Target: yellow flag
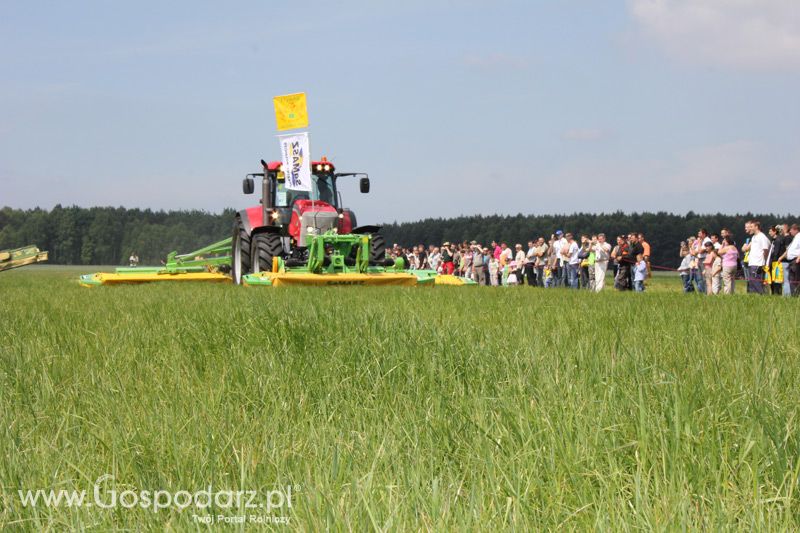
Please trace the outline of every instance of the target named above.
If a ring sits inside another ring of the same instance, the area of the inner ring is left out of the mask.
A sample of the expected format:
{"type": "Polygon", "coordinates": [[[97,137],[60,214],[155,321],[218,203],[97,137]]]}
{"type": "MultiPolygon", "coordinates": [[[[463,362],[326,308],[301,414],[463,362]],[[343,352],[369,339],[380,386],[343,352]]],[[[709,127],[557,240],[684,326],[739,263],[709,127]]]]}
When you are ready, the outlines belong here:
{"type": "Polygon", "coordinates": [[[308,119],[306,97],[306,93],[296,93],[287,95],[277,96],[273,98],[277,127],[278,131],[308,127],[308,119]]]}

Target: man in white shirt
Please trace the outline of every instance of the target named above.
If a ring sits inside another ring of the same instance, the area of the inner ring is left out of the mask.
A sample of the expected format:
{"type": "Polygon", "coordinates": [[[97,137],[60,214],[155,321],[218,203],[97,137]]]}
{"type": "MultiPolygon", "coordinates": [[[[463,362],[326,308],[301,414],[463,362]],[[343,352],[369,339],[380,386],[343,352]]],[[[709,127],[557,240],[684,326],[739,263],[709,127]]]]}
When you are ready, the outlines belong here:
{"type": "Polygon", "coordinates": [[[567,233],[566,237],[567,241],[567,248],[562,248],[562,256],[566,257],[567,267],[567,286],[574,289],[578,289],[578,272],[580,261],[578,256],[580,249],[580,247],[573,237],[572,233],[567,233]]]}
{"type": "Polygon", "coordinates": [[[767,258],[771,244],[768,237],[760,230],[760,221],[750,221],[750,229],[752,237],[749,243],[745,244],[741,249],[745,252],[749,252],[748,258],[749,280],[749,291],[760,294],[764,294],[764,274],[763,269],[766,264],[767,258]]]}
{"type": "Polygon", "coordinates": [[[786,258],[789,264],[788,270],[789,282],[791,289],[791,294],[794,298],[800,296],[800,229],[797,224],[793,224],[790,229],[790,233],[792,240],[787,249],[786,258]]]}
{"type": "Polygon", "coordinates": [[[609,243],[607,243],[605,234],[601,233],[597,235],[596,241],[592,243],[592,247],[595,253],[595,262],[594,266],[595,272],[595,283],[594,288],[596,292],[602,291],[604,286],[606,273],[610,256],[611,247],[609,243]]]}

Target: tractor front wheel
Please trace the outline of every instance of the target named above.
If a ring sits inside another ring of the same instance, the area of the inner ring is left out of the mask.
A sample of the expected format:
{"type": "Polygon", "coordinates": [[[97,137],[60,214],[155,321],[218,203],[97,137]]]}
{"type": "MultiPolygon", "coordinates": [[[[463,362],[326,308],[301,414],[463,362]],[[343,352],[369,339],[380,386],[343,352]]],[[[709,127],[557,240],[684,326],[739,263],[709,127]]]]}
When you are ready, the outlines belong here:
{"type": "Polygon", "coordinates": [[[253,260],[253,272],[272,272],[273,257],[280,257],[283,252],[283,248],[280,236],[273,233],[260,233],[253,236],[251,242],[251,256],[253,260]]]}
{"type": "Polygon", "coordinates": [[[237,218],[233,230],[231,258],[231,277],[236,285],[242,285],[242,276],[250,272],[252,264],[251,257],[251,239],[239,218],[237,218]]]}

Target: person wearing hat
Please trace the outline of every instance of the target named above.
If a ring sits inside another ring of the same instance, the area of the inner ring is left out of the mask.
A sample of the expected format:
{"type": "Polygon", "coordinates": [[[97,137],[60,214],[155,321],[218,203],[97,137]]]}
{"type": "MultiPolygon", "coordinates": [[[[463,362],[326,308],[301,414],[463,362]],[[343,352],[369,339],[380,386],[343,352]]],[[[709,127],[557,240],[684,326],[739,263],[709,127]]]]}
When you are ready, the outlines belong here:
{"type": "Polygon", "coordinates": [[[444,242],[442,246],[441,254],[442,264],[442,273],[445,274],[452,275],[454,271],[453,252],[451,248],[451,244],[448,242],[444,242]]]}

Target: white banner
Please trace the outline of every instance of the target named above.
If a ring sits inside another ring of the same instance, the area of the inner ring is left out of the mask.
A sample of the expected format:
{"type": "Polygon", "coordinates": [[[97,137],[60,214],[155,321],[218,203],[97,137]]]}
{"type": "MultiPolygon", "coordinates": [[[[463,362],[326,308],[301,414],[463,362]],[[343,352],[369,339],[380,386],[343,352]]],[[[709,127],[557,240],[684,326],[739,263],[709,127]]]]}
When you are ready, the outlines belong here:
{"type": "Polygon", "coordinates": [[[285,188],[293,190],[312,191],[311,163],[308,132],[295,134],[278,136],[281,148],[281,155],[285,178],[285,188]]]}

